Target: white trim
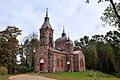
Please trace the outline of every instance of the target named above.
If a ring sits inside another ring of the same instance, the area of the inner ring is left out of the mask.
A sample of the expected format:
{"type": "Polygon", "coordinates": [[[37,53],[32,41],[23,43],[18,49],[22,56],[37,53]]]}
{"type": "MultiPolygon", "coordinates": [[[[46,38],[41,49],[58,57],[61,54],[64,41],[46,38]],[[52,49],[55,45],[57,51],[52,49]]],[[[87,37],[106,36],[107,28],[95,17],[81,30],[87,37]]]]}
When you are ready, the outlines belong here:
{"type": "Polygon", "coordinates": [[[71,64],[69,63],[71,62],[67,61],[67,65],[71,64]]]}
{"type": "Polygon", "coordinates": [[[40,63],[44,63],[44,60],[42,59],[41,58],[40,63]]]}

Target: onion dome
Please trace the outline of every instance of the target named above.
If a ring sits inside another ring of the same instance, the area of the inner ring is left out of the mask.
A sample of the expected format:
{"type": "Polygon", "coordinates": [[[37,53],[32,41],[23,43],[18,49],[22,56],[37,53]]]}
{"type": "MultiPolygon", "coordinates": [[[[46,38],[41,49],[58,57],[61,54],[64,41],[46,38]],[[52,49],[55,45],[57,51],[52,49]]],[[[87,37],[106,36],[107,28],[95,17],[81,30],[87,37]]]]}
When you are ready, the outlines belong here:
{"type": "Polygon", "coordinates": [[[60,38],[56,39],[55,44],[56,49],[60,50],[64,50],[64,46],[68,43],[73,44],[72,40],[69,39],[68,41],[68,37],[67,39],[66,34],[64,30],[64,27],[63,29],[63,33],[61,34],[62,36],[60,38]]]}
{"type": "Polygon", "coordinates": [[[63,33],[61,35],[63,36],[61,37],[57,39],[56,39],[55,43],[62,42],[66,42],[67,40],[66,34],[64,30],[64,27],[63,29],[63,33]]]}
{"type": "Polygon", "coordinates": [[[69,42],[66,36],[63,37],[59,37],[61,38],[56,39],[55,43],[64,42],[66,44],[71,43],[69,44],[73,44],[72,40],[69,39],[69,42]]]}
{"type": "Polygon", "coordinates": [[[65,36],[63,37],[59,37],[61,38],[56,39],[55,43],[58,42],[66,42],[67,41],[67,37],[65,36]]]}

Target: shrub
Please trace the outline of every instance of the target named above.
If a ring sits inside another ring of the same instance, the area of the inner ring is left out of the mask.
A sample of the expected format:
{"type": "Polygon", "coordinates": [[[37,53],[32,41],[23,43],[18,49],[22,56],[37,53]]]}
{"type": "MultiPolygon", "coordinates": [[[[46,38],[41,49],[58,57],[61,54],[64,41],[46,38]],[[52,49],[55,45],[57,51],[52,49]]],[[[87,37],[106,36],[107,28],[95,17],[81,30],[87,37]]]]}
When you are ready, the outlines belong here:
{"type": "Polygon", "coordinates": [[[8,69],[6,67],[0,66],[0,75],[2,75],[2,76],[7,74],[8,73],[8,69]]]}
{"type": "Polygon", "coordinates": [[[34,70],[34,68],[29,68],[28,67],[27,72],[33,72],[34,70]]]}
{"type": "Polygon", "coordinates": [[[118,78],[120,78],[120,73],[113,73],[112,75],[118,78]]]}
{"type": "Polygon", "coordinates": [[[18,70],[20,73],[26,73],[27,71],[27,67],[25,66],[20,66],[18,70]]]}

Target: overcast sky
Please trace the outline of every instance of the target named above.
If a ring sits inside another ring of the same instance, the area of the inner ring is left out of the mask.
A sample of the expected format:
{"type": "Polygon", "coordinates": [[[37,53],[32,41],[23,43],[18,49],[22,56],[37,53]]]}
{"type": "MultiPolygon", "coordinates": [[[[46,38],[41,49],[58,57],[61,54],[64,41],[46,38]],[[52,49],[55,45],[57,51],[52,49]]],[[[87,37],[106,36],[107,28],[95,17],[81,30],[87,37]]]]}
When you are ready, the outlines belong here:
{"type": "Polygon", "coordinates": [[[86,35],[88,36],[92,36],[96,34],[104,34],[108,31],[113,30],[113,28],[111,27],[102,27],[101,25],[103,24],[100,18],[102,15],[102,14],[106,8],[109,4],[109,2],[103,2],[98,4],[97,1],[98,0],[91,0],[89,4],[87,4],[86,5],[85,0],[0,0],[0,31],[6,28],[6,26],[11,25],[13,26],[14,25],[19,28],[23,30],[22,32],[22,36],[21,34],[18,39],[22,42],[24,37],[33,32],[37,32],[35,33],[39,34],[39,29],[43,23],[44,21],[45,14],[46,8],[48,8],[50,21],[51,24],[53,29],[54,29],[54,40],[55,40],[59,37],[61,37],[61,35],[63,28],[63,24],[65,27],[65,31],[67,35],[68,33],[70,37],[73,41],[77,39],[79,40],[80,38],[86,35]]]}

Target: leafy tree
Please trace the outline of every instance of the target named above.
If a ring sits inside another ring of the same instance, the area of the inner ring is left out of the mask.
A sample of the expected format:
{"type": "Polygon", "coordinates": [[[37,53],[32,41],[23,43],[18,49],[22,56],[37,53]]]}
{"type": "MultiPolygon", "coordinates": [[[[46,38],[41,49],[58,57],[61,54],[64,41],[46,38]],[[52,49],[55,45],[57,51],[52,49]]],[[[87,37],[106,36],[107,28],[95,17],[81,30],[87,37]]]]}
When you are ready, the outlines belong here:
{"type": "Polygon", "coordinates": [[[76,41],[75,40],[75,45],[78,46],[82,47],[83,51],[85,54],[85,60],[86,58],[85,62],[86,60],[86,65],[87,69],[96,69],[98,59],[96,49],[95,44],[92,40],[91,42],[88,36],[84,36],[83,38],[80,38],[80,42],[76,41]]]}
{"type": "MultiPolygon", "coordinates": [[[[103,16],[101,18],[104,23],[105,21],[105,23],[110,25],[111,26],[117,27],[119,30],[120,26],[120,16],[118,14],[117,16],[114,10],[113,11],[112,5],[109,5],[104,11],[103,16]]],[[[119,13],[120,11],[120,3],[116,3],[115,5],[116,7],[116,9],[119,13]]]]}
{"type": "Polygon", "coordinates": [[[31,34],[29,34],[26,38],[26,39],[23,44],[22,47],[23,53],[22,51],[21,58],[21,64],[24,63],[25,63],[27,64],[23,66],[26,66],[30,68],[34,67],[35,57],[34,58],[35,54],[35,53],[39,47],[39,40],[37,38],[37,34],[33,33],[31,34]],[[23,57],[23,55],[24,55],[24,56],[23,57]]]}
{"type": "Polygon", "coordinates": [[[98,66],[97,66],[99,71],[100,70],[103,72],[110,73],[115,72],[116,68],[115,59],[114,51],[110,44],[105,44],[100,42],[100,44],[99,42],[97,46],[98,60],[98,66]]]}
{"type": "MultiPolygon", "coordinates": [[[[109,26],[114,26],[118,28],[119,30],[120,26],[120,14],[119,16],[120,8],[120,3],[114,3],[113,0],[98,0],[98,3],[106,1],[109,1],[110,3],[110,4],[104,12],[102,17],[101,18],[103,22],[106,22],[104,23],[111,25],[109,26]]],[[[86,1],[86,3],[89,3],[91,1],[87,0],[86,1]]]]}
{"type": "Polygon", "coordinates": [[[112,47],[114,52],[115,58],[116,67],[116,71],[117,73],[120,69],[120,51],[119,53],[120,47],[119,49],[120,45],[120,33],[117,31],[109,31],[111,32],[107,32],[106,37],[107,38],[105,38],[107,43],[109,43],[112,47]]]}
{"type": "Polygon", "coordinates": [[[98,54],[97,56],[96,46],[94,42],[90,41],[88,45],[88,49],[87,47],[86,51],[87,49],[86,54],[85,52],[87,66],[85,66],[89,69],[96,69],[97,64],[98,60],[98,54]]]}
{"type": "Polygon", "coordinates": [[[19,44],[18,46],[19,41],[17,40],[17,36],[21,34],[21,30],[19,30],[19,28],[14,27],[16,26],[7,26],[6,30],[0,31],[0,65],[7,67],[9,71],[7,72],[12,73],[13,73],[15,69],[17,59],[16,58],[17,53],[18,55],[19,49],[19,44]]]}
{"type": "Polygon", "coordinates": [[[20,65],[25,66],[27,66],[27,61],[26,61],[23,49],[23,45],[21,44],[19,48],[20,61],[20,65]]]}
{"type": "Polygon", "coordinates": [[[82,49],[85,55],[86,67],[88,69],[96,69],[101,71],[107,73],[119,72],[120,70],[120,33],[117,31],[110,31],[105,34],[107,35],[96,35],[92,36],[91,40],[88,36],[84,36],[83,38],[80,38],[80,41],[77,41],[76,39],[75,44],[76,46],[80,46],[82,49]]]}

